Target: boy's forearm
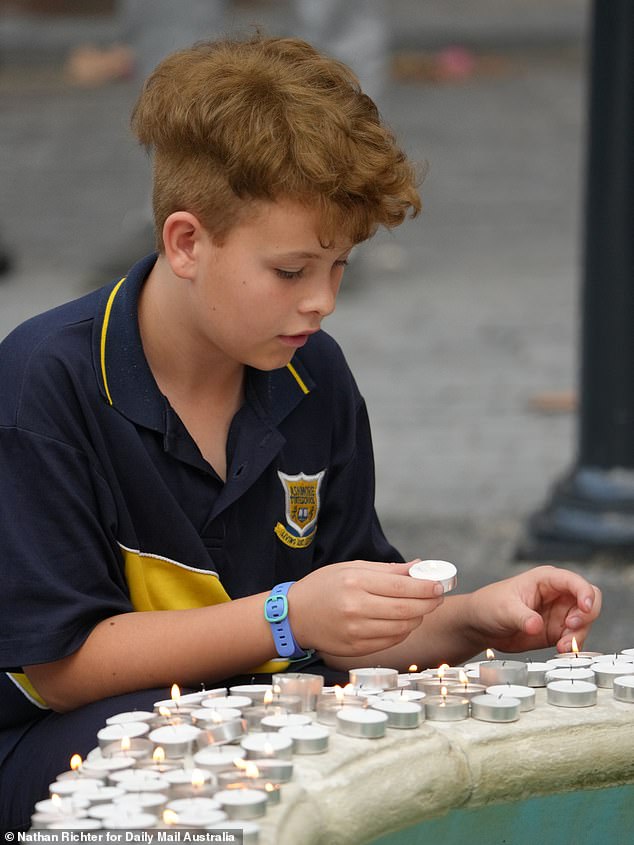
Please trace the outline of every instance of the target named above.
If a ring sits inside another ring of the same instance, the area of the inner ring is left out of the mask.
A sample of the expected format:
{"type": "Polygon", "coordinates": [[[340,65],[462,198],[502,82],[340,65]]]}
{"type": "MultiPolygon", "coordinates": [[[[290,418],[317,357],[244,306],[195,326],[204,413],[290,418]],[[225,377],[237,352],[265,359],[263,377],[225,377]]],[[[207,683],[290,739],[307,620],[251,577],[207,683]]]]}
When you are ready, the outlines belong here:
{"type": "Polygon", "coordinates": [[[102,698],[146,688],[169,686],[175,682],[183,686],[196,686],[248,671],[277,656],[269,624],[264,620],[263,605],[267,593],[212,606],[185,610],[133,612],[105,619],[96,626],[82,646],[73,654],[52,663],[24,667],[25,672],[38,692],[52,709],[63,712],[102,698]]]}

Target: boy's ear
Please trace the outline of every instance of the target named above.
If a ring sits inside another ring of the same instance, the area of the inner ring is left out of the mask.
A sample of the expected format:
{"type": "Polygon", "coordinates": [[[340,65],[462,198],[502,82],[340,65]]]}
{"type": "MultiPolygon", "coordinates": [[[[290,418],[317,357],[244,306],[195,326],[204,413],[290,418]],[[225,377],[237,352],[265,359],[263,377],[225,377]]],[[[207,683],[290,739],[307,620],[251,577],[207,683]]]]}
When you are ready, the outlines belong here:
{"type": "Polygon", "coordinates": [[[163,228],[163,240],[166,259],[175,275],[182,278],[192,278],[197,266],[199,254],[198,246],[205,233],[201,223],[196,216],[189,212],[183,211],[178,211],[171,214],[166,218],[163,228]]]}

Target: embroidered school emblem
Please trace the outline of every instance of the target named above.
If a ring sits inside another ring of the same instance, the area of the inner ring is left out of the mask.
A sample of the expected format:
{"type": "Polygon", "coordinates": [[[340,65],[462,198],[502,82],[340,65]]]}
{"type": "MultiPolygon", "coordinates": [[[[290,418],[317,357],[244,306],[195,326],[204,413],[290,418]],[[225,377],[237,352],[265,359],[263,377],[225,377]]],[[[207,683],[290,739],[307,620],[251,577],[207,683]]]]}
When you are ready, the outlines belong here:
{"type": "Polygon", "coordinates": [[[306,475],[302,473],[295,475],[289,475],[278,471],[278,476],[282,484],[285,495],[285,509],[286,527],[279,521],[274,530],[279,539],[288,546],[292,548],[305,548],[314,540],[320,503],[320,486],[325,473],[325,469],[314,475],[306,475]]]}

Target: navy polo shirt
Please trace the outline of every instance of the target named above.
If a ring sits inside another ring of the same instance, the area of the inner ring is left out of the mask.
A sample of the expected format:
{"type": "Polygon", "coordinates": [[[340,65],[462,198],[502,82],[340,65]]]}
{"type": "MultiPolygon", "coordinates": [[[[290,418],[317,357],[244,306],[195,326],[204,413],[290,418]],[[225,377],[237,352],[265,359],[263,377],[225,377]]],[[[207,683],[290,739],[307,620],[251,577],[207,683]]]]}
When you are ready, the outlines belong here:
{"type": "Polygon", "coordinates": [[[100,620],[123,612],[195,607],[266,591],[281,581],[298,580],[317,567],[346,559],[401,560],[399,553],[386,541],[374,511],[374,463],[365,406],[339,346],[324,331],[312,336],[287,367],[268,372],[248,369],[245,401],[232,421],[227,442],[227,479],[223,482],[205,459],[155,381],[144,356],[137,319],[138,294],[157,257],[151,255],[135,265],[125,279],[25,322],[0,344],[0,620],[0,726],[23,725],[46,706],[21,672],[21,666],[57,660],[77,650],[100,620]]]}

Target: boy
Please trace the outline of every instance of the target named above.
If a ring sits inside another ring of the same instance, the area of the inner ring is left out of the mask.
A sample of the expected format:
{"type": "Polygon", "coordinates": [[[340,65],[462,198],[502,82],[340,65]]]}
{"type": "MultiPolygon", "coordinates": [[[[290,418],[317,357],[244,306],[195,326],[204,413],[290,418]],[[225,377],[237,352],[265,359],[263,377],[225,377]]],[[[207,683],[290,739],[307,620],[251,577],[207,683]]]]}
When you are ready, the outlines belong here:
{"type": "Polygon", "coordinates": [[[401,557],[385,538],[374,511],[372,451],[365,407],[339,348],[319,327],[332,310],[351,247],[371,236],[378,225],[395,226],[420,208],[413,169],[348,69],[298,40],[258,38],[201,45],[168,57],[151,75],[133,113],[133,129],[154,155],[154,208],[159,253],[137,263],[123,280],[25,323],[0,346],[0,531],[3,553],[0,734],[0,816],[5,827],[27,826],[32,805],[74,752],[86,754],[107,714],[151,705],[172,682],[194,687],[244,673],[275,671],[318,652],[325,672],[357,665],[457,662],[490,645],[506,652],[555,645],[568,649],[573,632],[582,641],[601,606],[598,591],[576,574],[545,566],[445,602],[431,583],[410,578],[401,557]]]}

